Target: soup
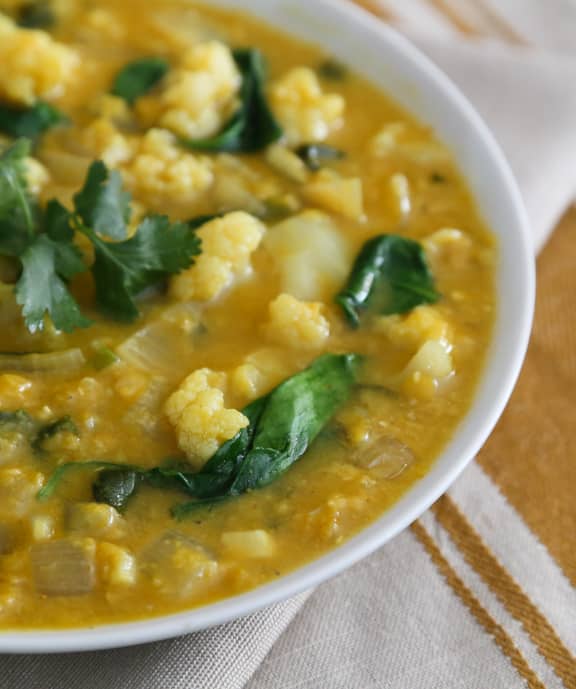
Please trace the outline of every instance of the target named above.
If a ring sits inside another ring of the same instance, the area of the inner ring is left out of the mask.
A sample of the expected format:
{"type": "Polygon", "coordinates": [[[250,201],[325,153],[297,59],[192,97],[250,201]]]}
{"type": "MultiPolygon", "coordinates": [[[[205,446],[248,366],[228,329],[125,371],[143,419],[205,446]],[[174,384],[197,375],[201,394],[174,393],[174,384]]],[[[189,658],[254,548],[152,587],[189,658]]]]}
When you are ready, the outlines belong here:
{"type": "Polygon", "coordinates": [[[73,2],[0,2],[0,278],[0,622],[3,629],[85,626],[162,615],[219,600],[269,582],[337,546],[377,518],[426,473],[468,410],[484,361],[494,318],[495,246],[448,151],[429,130],[340,62],[247,16],[176,0],[73,2]]]}

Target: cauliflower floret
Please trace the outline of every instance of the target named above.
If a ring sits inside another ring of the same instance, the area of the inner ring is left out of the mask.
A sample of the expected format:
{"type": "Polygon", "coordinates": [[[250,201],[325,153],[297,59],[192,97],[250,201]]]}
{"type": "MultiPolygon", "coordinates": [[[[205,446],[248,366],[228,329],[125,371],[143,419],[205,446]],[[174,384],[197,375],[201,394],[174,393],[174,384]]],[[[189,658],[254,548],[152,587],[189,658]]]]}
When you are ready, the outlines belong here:
{"type": "Polygon", "coordinates": [[[377,317],[374,321],[374,326],[376,331],[384,334],[394,345],[403,349],[415,351],[428,340],[438,340],[449,341],[451,337],[451,329],[448,323],[442,316],[435,307],[428,305],[422,305],[415,308],[406,315],[396,315],[377,317]]]}
{"type": "Polygon", "coordinates": [[[134,155],[134,145],[128,138],[121,133],[111,120],[104,117],[100,117],[96,119],[82,131],[80,138],[80,144],[92,155],[102,160],[110,167],[115,167],[121,163],[128,161],[134,155]]]}
{"type": "Polygon", "coordinates": [[[164,411],[177,432],[179,445],[196,467],[200,468],[217,450],[222,443],[232,438],[242,429],[248,426],[250,420],[237,410],[224,408],[224,391],[227,381],[226,374],[212,371],[208,369],[200,369],[188,376],[181,385],[169,398],[165,404],[164,411]]]}
{"type": "Polygon", "coordinates": [[[32,105],[39,98],[50,99],[61,95],[69,83],[79,62],[78,55],[70,48],[56,42],[46,33],[42,31],[20,29],[6,17],[0,14],[0,63],[2,67],[0,74],[0,97],[19,104],[32,105]]]}
{"type": "Polygon", "coordinates": [[[465,269],[470,263],[473,256],[473,243],[470,237],[459,229],[446,227],[438,230],[424,239],[423,244],[427,257],[433,265],[438,265],[442,263],[456,269],[465,269]]]}
{"type": "Polygon", "coordinates": [[[229,48],[220,42],[212,41],[198,45],[185,52],[179,66],[168,74],[162,94],[151,97],[146,97],[139,100],[136,107],[139,116],[145,124],[165,127],[184,137],[192,139],[202,139],[216,134],[232,113],[236,103],[236,95],[241,84],[241,77],[229,48]]]}
{"type": "Polygon", "coordinates": [[[342,126],[345,107],[345,99],[340,94],[327,94],[323,92],[319,81],[315,73],[310,68],[296,68],[289,72],[272,86],[271,95],[271,101],[290,145],[296,145],[300,143],[320,142],[326,139],[331,132],[342,126]]]}
{"type": "Polygon", "coordinates": [[[278,347],[266,347],[255,351],[245,357],[244,362],[233,370],[230,374],[231,389],[235,395],[249,401],[253,400],[269,392],[279,384],[302,368],[297,365],[286,356],[286,351],[278,347]]]}
{"type": "Polygon", "coordinates": [[[266,326],[266,334],[270,340],[299,349],[313,349],[320,348],[330,335],[330,324],[323,314],[323,304],[319,302],[303,302],[288,294],[282,294],[269,304],[270,319],[266,326]]]}
{"type": "Polygon", "coordinates": [[[127,185],[135,193],[145,197],[149,204],[156,205],[167,199],[172,200],[183,206],[194,204],[201,195],[212,185],[214,177],[211,162],[207,157],[194,155],[182,151],[177,145],[176,139],[170,132],[159,129],[150,129],[141,140],[139,147],[133,159],[122,168],[127,185]]]}
{"type": "Polygon", "coordinates": [[[265,233],[265,227],[259,220],[244,212],[239,211],[230,213],[206,224],[197,232],[202,242],[202,253],[191,268],[174,277],[171,282],[171,295],[181,301],[199,300],[203,301],[213,299],[232,284],[235,279],[249,270],[251,254],[257,249],[265,233]]]}

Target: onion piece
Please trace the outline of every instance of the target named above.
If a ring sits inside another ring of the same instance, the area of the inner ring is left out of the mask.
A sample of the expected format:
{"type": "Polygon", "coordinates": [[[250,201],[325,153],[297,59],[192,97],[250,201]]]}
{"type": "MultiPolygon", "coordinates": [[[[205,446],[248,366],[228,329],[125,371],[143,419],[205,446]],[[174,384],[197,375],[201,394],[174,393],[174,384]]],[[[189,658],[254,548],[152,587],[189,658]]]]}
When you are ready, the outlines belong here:
{"type": "Polygon", "coordinates": [[[412,450],[404,443],[390,436],[380,436],[372,441],[360,446],[351,458],[355,464],[369,470],[375,478],[390,480],[400,476],[415,460],[415,456],[412,450]]]}
{"type": "Polygon", "coordinates": [[[95,557],[96,545],[94,539],[86,539],[66,539],[36,544],[31,547],[30,554],[36,590],[43,595],[52,596],[74,596],[90,593],[95,587],[95,557]]]}
{"type": "Polygon", "coordinates": [[[117,354],[127,363],[152,374],[159,374],[169,377],[177,377],[182,375],[182,365],[190,356],[194,349],[193,338],[186,328],[181,327],[176,323],[164,320],[149,324],[135,333],[116,349],[117,354]]]}
{"type": "Polygon", "coordinates": [[[32,373],[38,372],[47,373],[66,373],[78,370],[84,366],[85,362],[85,358],[81,349],[76,348],[66,350],[47,353],[15,354],[0,354],[0,371],[18,371],[32,373]]]}

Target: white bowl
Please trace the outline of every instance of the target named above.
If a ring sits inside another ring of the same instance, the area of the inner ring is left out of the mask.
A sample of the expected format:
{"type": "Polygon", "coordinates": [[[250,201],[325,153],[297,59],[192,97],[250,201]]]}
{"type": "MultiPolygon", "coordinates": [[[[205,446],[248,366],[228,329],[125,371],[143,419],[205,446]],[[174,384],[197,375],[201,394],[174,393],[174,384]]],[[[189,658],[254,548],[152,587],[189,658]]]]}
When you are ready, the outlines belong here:
{"type": "Polygon", "coordinates": [[[317,585],[367,556],[405,528],[425,511],[450,485],[479,450],[493,428],[511,394],[522,363],[530,332],[534,298],[534,261],[527,220],[515,182],[499,148],[478,115],[450,81],[406,40],[379,21],[341,0],[210,0],[214,4],[250,11],[287,31],[320,45],[382,88],[418,118],[431,125],[454,153],[484,216],[499,242],[500,256],[497,279],[498,313],[494,336],[485,371],[472,408],[449,445],[427,475],[377,521],[337,549],[288,575],[247,593],[187,612],[138,622],[61,631],[4,632],[0,634],[0,652],[57,652],[99,649],[132,645],[178,636],[226,622],[287,598],[317,585]]]}

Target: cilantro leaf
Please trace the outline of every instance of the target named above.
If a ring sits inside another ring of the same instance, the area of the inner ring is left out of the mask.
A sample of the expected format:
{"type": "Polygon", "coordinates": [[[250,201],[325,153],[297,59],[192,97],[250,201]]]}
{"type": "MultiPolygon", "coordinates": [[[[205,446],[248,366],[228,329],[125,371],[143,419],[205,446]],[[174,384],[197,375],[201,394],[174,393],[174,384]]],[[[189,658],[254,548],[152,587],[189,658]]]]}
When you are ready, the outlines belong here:
{"type": "Polygon", "coordinates": [[[29,331],[32,333],[43,330],[45,316],[49,315],[55,327],[68,333],[76,328],[89,326],[91,322],[83,316],[77,303],[70,293],[64,280],[58,275],[57,268],[59,260],[59,245],[44,234],[40,234],[33,240],[20,257],[22,264],[22,273],[15,290],[17,303],[21,305],[24,318],[29,331]]]}
{"type": "Polygon", "coordinates": [[[129,321],[134,319],[140,314],[134,299],[141,291],[158,283],[169,274],[178,272],[189,267],[194,256],[200,252],[200,240],[192,229],[185,223],[171,224],[167,216],[148,216],[142,221],[133,237],[123,242],[106,242],[91,229],[82,225],[77,228],[92,241],[95,248],[95,260],[92,268],[96,289],[96,296],[99,306],[110,316],[119,320],[129,321]]]}
{"type": "Polygon", "coordinates": [[[52,127],[67,121],[66,117],[62,113],[52,106],[44,102],[39,102],[28,108],[23,108],[11,106],[4,104],[0,104],[0,131],[12,137],[25,137],[33,141],[46,131],[52,127]]]}
{"type": "Polygon", "coordinates": [[[28,193],[25,171],[25,159],[30,151],[30,143],[25,139],[20,139],[0,154],[0,254],[11,256],[19,256],[34,233],[34,208],[28,193]]]}
{"type": "Polygon", "coordinates": [[[182,144],[194,150],[210,151],[255,153],[262,150],[282,136],[282,130],[267,102],[264,89],[266,71],[264,59],[260,51],[253,49],[237,49],[232,53],[242,76],[242,85],[240,91],[240,107],[226,124],[221,132],[215,136],[204,140],[183,140],[182,144]]]}
{"type": "Polygon", "coordinates": [[[47,236],[53,241],[55,249],[56,271],[63,278],[69,280],[75,275],[86,270],[82,252],[73,244],[74,232],[71,226],[72,215],[57,199],[52,199],[47,203],[44,213],[44,230],[47,236]]]}
{"type": "Polygon", "coordinates": [[[165,76],[169,69],[169,64],[165,59],[158,57],[146,57],[129,62],[116,76],[111,91],[112,94],[122,98],[131,106],[141,96],[145,94],[149,91],[165,76]]]}
{"type": "Polygon", "coordinates": [[[127,224],[130,220],[131,212],[130,204],[131,198],[128,192],[123,191],[121,174],[115,170],[109,171],[103,161],[95,161],[90,167],[83,187],[74,197],[75,208],[85,226],[95,231],[98,235],[121,241],[127,237],[127,224]]]}

